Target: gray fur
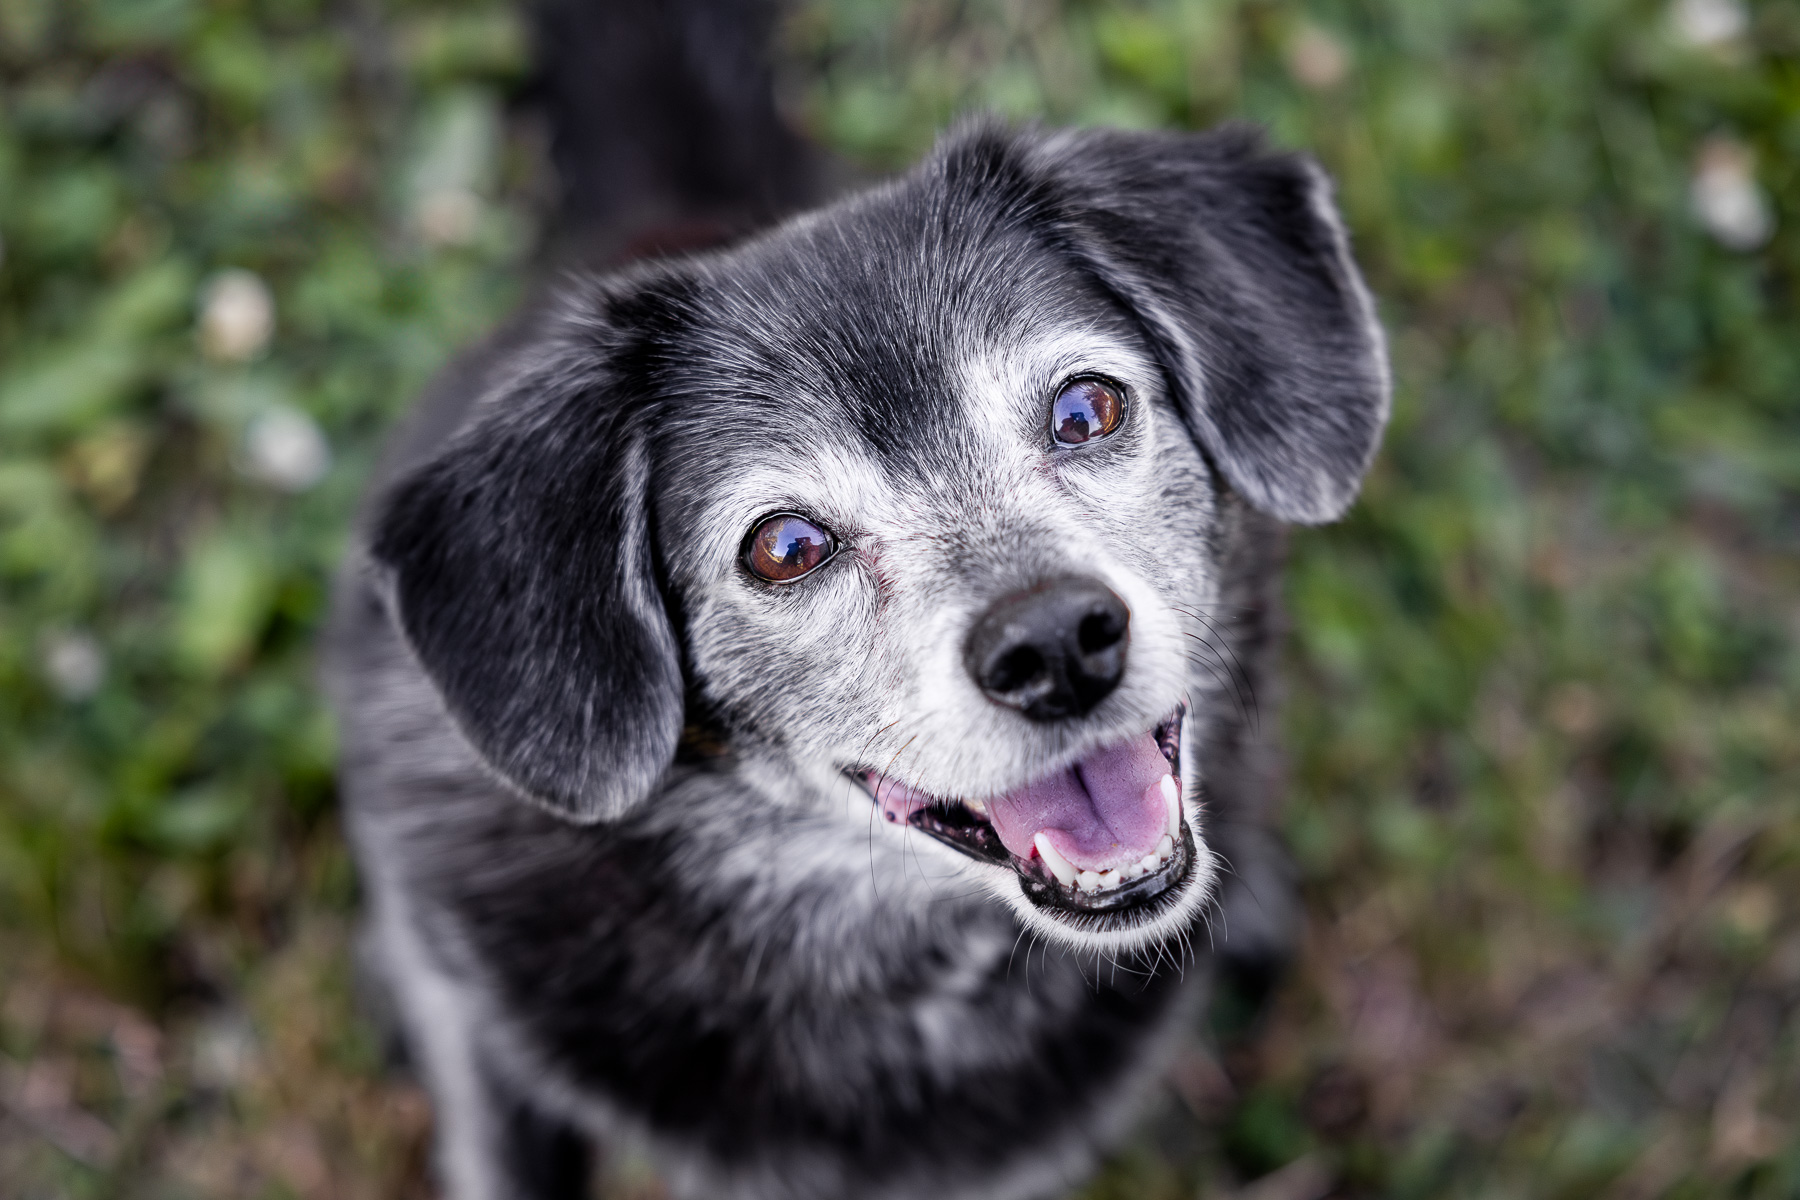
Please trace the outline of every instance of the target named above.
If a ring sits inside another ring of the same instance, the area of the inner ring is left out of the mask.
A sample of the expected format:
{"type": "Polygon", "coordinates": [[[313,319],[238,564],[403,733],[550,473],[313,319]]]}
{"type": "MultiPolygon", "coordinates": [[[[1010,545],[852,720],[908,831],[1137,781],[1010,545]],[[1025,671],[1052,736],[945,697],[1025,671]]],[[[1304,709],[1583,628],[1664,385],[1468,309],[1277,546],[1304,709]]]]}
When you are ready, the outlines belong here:
{"type": "Polygon", "coordinates": [[[1251,694],[1266,696],[1283,520],[1327,520],[1348,505],[1388,412],[1383,343],[1316,166],[1264,151],[1249,135],[1045,134],[976,126],[951,137],[910,175],[722,252],[587,281],[446,378],[413,428],[343,579],[332,643],[334,691],[344,721],[346,805],[399,1008],[445,1121],[440,1166],[455,1198],[564,1194],[532,1174],[524,1126],[641,1140],[683,1197],[1044,1196],[1070,1187],[1140,1104],[1199,997],[1207,967],[1180,968],[1214,894],[1250,953],[1281,954],[1292,904],[1265,817],[1268,777],[1251,694]],[[994,796],[1152,728],[1180,703],[1193,868],[1156,914],[1075,921],[1032,905],[1012,872],[885,821],[847,769],[877,768],[942,797],[994,796]],[[997,598],[1071,571],[1101,580],[1131,608],[1130,656],[1119,686],[1079,721],[1033,722],[985,698],[960,665],[968,626],[997,598]],[[749,577],[738,551],[761,515],[802,511],[834,531],[845,550],[805,579],[777,587],[749,577]],[[1071,452],[1047,446],[1044,408],[1060,380],[1092,372],[1125,386],[1129,418],[1112,439],[1071,452]]]}

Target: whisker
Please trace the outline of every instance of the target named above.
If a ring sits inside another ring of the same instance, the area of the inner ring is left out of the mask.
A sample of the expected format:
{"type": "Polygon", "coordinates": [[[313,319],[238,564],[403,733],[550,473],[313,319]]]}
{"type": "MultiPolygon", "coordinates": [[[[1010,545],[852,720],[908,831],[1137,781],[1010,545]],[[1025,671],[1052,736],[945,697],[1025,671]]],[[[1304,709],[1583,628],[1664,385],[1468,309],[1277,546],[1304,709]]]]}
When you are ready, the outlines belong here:
{"type": "Polygon", "coordinates": [[[1023,939],[1027,931],[1026,927],[1021,925],[1009,956],[1007,972],[1007,978],[1010,980],[1011,971],[1019,942],[1023,939]]]}
{"type": "MultiPolygon", "coordinates": [[[[1185,656],[1190,663],[1207,671],[1219,684],[1221,690],[1229,691],[1232,695],[1238,711],[1248,726],[1254,729],[1256,725],[1256,720],[1247,706],[1235,679],[1228,673],[1222,674],[1223,664],[1188,653],[1185,656]]],[[[1187,633],[1188,638],[1195,636],[1187,633]]]]}
{"type": "MultiPolygon", "coordinates": [[[[1174,604],[1174,609],[1204,626],[1208,632],[1208,637],[1188,634],[1221,658],[1230,660],[1229,673],[1233,690],[1240,705],[1243,709],[1246,721],[1253,731],[1260,731],[1260,708],[1255,692],[1253,676],[1234,650],[1231,633],[1210,615],[1198,609],[1174,604]]],[[[1249,609],[1239,609],[1225,619],[1229,620],[1249,609]]]]}
{"type": "MultiPolygon", "coordinates": [[[[880,787],[887,779],[887,771],[919,735],[915,734],[897,749],[879,773],[875,789],[876,802],[872,806],[872,812],[879,812],[881,807],[879,801],[880,787]]],[[[873,837],[873,828],[871,824],[869,841],[870,851],[870,865],[872,880],[874,876],[873,837]]],[[[904,878],[904,856],[902,862],[902,878],[904,878]]],[[[879,904],[879,895],[877,890],[877,901],[879,904]]]]}
{"type": "Polygon", "coordinates": [[[1231,648],[1231,635],[1205,613],[1192,613],[1194,620],[1200,622],[1219,640],[1203,639],[1213,651],[1224,651],[1225,656],[1231,659],[1231,676],[1240,683],[1249,696],[1250,722],[1254,730],[1260,717],[1256,703],[1256,685],[1249,671],[1237,654],[1237,649],[1231,648]]]}

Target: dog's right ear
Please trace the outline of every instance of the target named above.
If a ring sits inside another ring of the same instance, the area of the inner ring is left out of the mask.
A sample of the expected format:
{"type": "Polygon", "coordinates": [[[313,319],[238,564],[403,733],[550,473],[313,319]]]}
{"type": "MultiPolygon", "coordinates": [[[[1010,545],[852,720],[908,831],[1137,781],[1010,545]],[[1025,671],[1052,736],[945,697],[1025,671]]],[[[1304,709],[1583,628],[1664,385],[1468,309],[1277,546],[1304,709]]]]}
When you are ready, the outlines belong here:
{"type": "Polygon", "coordinates": [[[618,304],[597,322],[567,320],[551,340],[526,352],[511,379],[481,401],[476,414],[433,459],[403,477],[388,493],[372,530],[371,553],[385,582],[392,614],[458,727],[492,770],[518,791],[563,817],[585,823],[622,817],[644,799],[672,760],[682,726],[683,693],[676,641],[655,579],[646,490],[648,398],[628,367],[634,337],[616,327],[618,304]]]}

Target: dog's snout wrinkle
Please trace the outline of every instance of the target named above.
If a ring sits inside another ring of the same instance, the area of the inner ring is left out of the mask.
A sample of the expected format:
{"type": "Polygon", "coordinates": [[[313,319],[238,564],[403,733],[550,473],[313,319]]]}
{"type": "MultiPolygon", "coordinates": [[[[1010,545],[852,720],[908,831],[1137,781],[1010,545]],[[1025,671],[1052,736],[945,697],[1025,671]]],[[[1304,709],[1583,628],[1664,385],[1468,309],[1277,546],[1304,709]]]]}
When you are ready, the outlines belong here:
{"type": "Polygon", "coordinates": [[[1123,674],[1131,613],[1123,601],[1100,581],[1079,576],[1051,580],[996,602],[974,624],[965,647],[965,664],[980,690],[995,703],[1018,710],[1033,721],[1053,721],[1086,715],[1115,688],[1123,674]]]}

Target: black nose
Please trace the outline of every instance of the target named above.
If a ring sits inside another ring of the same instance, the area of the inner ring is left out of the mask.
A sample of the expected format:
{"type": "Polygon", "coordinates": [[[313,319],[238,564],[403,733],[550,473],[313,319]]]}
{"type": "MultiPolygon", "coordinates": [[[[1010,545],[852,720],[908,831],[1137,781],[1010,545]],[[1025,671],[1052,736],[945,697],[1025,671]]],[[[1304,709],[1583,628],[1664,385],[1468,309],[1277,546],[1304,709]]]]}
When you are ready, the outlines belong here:
{"type": "Polygon", "coordinates": [[[1050,721],[1086,714],[1114,689],[1123,673],[1130,612],[1120,598],[1095,579],[1063,577],[996,602],[974,625],[965,648],[965,665],[979,687],[994,702],[1017,709],[1033,720],[1050,721]]]}

